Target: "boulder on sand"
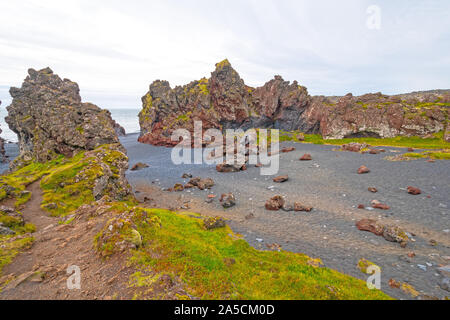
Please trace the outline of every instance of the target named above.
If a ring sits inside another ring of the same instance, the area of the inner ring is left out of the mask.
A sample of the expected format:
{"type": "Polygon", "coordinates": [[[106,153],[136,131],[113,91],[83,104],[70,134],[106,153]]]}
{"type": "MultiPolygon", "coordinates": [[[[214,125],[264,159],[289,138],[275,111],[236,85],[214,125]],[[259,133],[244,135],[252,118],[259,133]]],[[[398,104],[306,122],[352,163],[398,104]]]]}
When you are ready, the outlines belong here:
{"type": "Polygon", "coordinates": [[[422,193],[420,189],[410,186],[407,189],[408,193],[414,195],[420,195],[422,193]]]}
{"type": "Polygon", "coordinates": [[[277,211],[281,209],[285,204],[285,199],[281,196],[278,195],[271,198],[271,199],[266,202],[265,207],[267,210],[272,211],[277,211]]]}
{"type": "Polygon", "coordinates": [[[309,154],[304,154],[300,159],[300,161],[310,161],[312,160],[312,156],[309,154]]]}
{"type": "Polygon", "coordinates": [[[280,176],[273,179],[274,182],[277,183],[283,183],[289,180],[289,176],[287,175],[282,175],[284,176],[280,176]]]}
{"type": "Polygon", "coordinates": [[[366,166],[362,166],[358,169],[357,173],[358,171],[358,174],[365,174],[370,173],[370,171],[366,166]]]}
{"type": "Polygon", "coordinates": [[[235,206],[236,202],[235,196],[231,193],[226,193],[228,194],[222,194],[220,200],[220,202],[224,208],[230,208],[234,206],[235,206]]]}
{"type": "Polygon", "coordinates": [[[149,165],[139,162],[132,166],[131,171],[136,171],[144,169],[149,167],[149,165]]]}

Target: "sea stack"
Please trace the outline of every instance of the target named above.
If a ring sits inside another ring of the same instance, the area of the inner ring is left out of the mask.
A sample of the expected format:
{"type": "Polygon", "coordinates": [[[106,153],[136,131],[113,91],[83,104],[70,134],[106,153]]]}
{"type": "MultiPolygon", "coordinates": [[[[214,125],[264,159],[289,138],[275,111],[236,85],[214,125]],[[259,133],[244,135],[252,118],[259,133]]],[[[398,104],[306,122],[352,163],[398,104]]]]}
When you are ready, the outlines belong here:
{"type": "Polygon", "coordinates": [[[11,164],[12,169],[29,161],[33,160],[44,162],[53,158],[58,154],[70,157],[79,150],[92,150],[103,144],[111,144],[119,142],[110,113],[90,103],[82,103],[78,84],[67,79],[63,80],[48,67],[39,71],[28,69],[28,75],[21,88],[11,88],[10,93],[13,98],[11,105],[7,107],[8,115],[5,119],[9,126],[18,136],[20,152],[19,158],[11,164]]]}

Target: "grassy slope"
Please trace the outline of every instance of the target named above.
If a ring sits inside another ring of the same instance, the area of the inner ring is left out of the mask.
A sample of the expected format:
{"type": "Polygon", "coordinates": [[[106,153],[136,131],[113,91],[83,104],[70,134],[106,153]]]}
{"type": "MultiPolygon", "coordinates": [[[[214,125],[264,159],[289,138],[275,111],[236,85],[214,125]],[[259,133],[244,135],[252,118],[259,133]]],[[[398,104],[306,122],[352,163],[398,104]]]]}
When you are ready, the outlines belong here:
{"type": "MultiPolygon", "coordinates": [[[[156,209],[133,208],[141,214],[134,215],[134,223],[143,240],[142,245],[133,251],[130,263],[143,271],[150,270],[160,276],[164,274],[181,279],[185,284],[187,292],[193,296],[208,299],[390,299],[380,291],[369,290],[364,282],[330,269],[318,267],[319,260],[312,259],[304,255],[287,252],[259,251],[251,247],[227,227],[211,231],[204,230],[202,220],[192,215],[182,214],[156,209]],[[147,218],[143,218],[142,211],[147,218]]],[[[5,188],[6,184],[15,186],[19,190],[23,190],[26,185],[42,177],[41,186],[44,192],[44,204],[57,201],[59,208],[48,210],[55,215],[67,215],[84,203],[93,201],[91,185],[99,173],[95,164],[90,163],[91,159],[80,154],[71,159],[60,158],[45,164],[31,164],[9,175],[0,177],[0,189],[5,188]],[[80,170],[88,171],[85,181],[74,180],[80,170]]],[[[20,249],[29,244],[31,240],[27,238],[0,250],[1,263],[0,267],[9,262],[20,249]]],[[[118,215],[138,204],[132,200],[120,202],[113,202],[112,209],[118,215]]],[[[151,281],[138,272],[130,278],[131,283],[138,283],[138,286],[151,286],[151,281]]],[[[10,237],[0,236],[0,245],[7,242],[10,237]]]]}

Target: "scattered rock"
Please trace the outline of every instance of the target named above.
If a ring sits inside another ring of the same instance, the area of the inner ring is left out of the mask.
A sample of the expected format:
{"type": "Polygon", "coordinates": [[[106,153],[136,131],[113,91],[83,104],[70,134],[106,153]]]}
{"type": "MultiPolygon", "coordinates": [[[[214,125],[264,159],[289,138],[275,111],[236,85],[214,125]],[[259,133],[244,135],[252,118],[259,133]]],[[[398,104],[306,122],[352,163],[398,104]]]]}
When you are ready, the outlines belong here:
{"type": "Polygon", "coordinates": [[[344,151],[355,152],[359,152],[363,149],[367,147],[367,145],[366,144],[354,143],[348,143],[350,144],[346,144],[342,145],[341,150],[344,151]]]}
{"type": "Polygon", "coordinates": [[[2,226],[0,226],[0,235],[15,235],[16,233],[16,232],[6,227],[2,226]]]}
{"type": "Polygon", "coordinates": [[[189,179],[193,177],[192,174],[184,173],[182,177],[182,179],[189,179]]]}
{"type": "Polygon", "coordinates": [[[415,152],[415,149],[413,148],[408,148],[408,152],[415,152]]]}
{"type": "Polygon", "coordinates": [[[374,204],[371,206],[375,209],[385,210],[389,210],[391,208],[388,205],[380,203],[376,203],[378,204],[374,204]]]}
{"type": "Polygon", "coordinates": [[[173,191],[178,192],[180,192],[184,190],[184,186],[181,184],[175,184],[173,188],[173,191]]]}
{"type": "Polygon", "coordinates": [[[231,193],[227,193],[229,194],[222,194],[220,200],[220,202],[224,208],[230,208],[236,205],[236,201],[235,196],[231,193]]]}
{"type": "Polygon", "coordinates": [[[219,172],[224,173],[230,173],[244,171],[246,170],[246,165],[244,164],[232,164],[222,163],[224,164],[219,164],[216,166],[216,170],[219,172]]]}
{"type": "Polygon", "coordinates": [[[277,183],[283,183],[289,180],[289,179],[288,175],[283,175],[285,176],[280,176],[273,179],[274,182],[277,183]]]}
{"type": "Polygon", "coordinates": [[[314,209],[312,207],[306,206],[301,203],[297,202],[295,203],[294,204],[294,211],[299,212],[310,212],[314,209]]]}
{"type": "Polygon", "coordinates": [[[287,147],[282,149],[282,153],[287,153],[295,151],[297,149],[294,147],[287,147]]]}
{"type": "Polygon", "coordinates": [[[401,285],[401,283],[393,279],[390,279],[389,282],[389,286],[392,288],[396,289],[400,289],[401,285]]]}
{"type": "Polygon", "coordinates": [[[312,160],[312,156],[309,154],[304,154],[300,159],[300,161],[310,161],[312,160]]]}
{"type": "Polygon", "coordinates": [[[214,180],[213,180],[210,178],[203,179],[199,177],[194,177],[196,178],[192,178],[187,185],[189,185],[188,188],[192,188],[190,187],[193,186],[199,188],[200,190],[211,189],[215,184],[214,180]]]}
{"type": "Polygon", "coordinates": [[[440,267],[436,270],[443,276],[446,277],[450,277],[450,265],[445,265],[447,266],[440,267]]]}
{"type": "Polygon", "coordinates": [[[418,297],[420,294],[413,286],[409,284],[403,283],[401,286],[401,290],[405,293],[410,295],[414,298],[418,297]]]}
{"type": "Polygon", "coordinates": [[[410,186],[407,189],[408,193],[414,195],[420,195],[422,193],[420,189],[410,186]]]}
{"type": "Polygon", "coordinates": [[[298,141],[302,142],[305,141],[305,135],[303,133],[299,133],[296,137],[298,141]]]}
{"type": "Polygon", "coordinates": [[[212,217],[204,220],[204,226],[206,230],[211,230],[216,229],[223,228],[226,226],[226,222],[223,218],[219,217],[212,218],[212,217]]]}
{"type": "Polygon", "coordinates": [[[255,218],[255,217],[253,213],[251,213],[246,216],[245,217],[246,220],[250,220],[255,218]]]}
{"type": "Polygon", "coordinates": [[[450,292],[450,278],[444,278],[440,283],[441,290],[442,289],[450,292]]]}
{"type": "Polygon", "coordinates": [[[368,190],[369,192],[376,193],[378,192],[377,188],[373,187],[369,187],[368,190]]]}
{"type": "Polygon", "coordinates": [[[365,166],[361,166],[358,170],[358,174],[365,174],[370,173],[370,170],[365,166]]]}
{"type": "Polygon", "coordinates": [[[136,171],[144,169],[149,167],[149,165],[139,162],[132,166],[131,171],[136,171]]]}
{"type": "Polygon", "coordinates": [[[432,246],[437,246],[438,244],[438,242],[437,241],[432,239],[432,240],[429,241],[429,244],[432,246]]]}
{"type": "Polygon", "coordinates": [[[380,268],[381,271],[381,268],[377,266],[377,265],[370,261],[363,258],[359,260],[358,265],[357,265],[361,272],[365,274],[369,273],[367,269],[371,266],[374,266],[380,268]]]}
{"type": "Polygon", "coordinates": [[[373,233],[378,236],[383,236],[384,226],[380,224],[375,220],[368,219],[364,219],[359,221],[356,223],[357,228],[361,231],[365,231],[373,233]]]}
{"type": "Polygon", "coordinates": [[[369,149],[369,154],[374,155],[380,154],[381,152],[380,150],[376,149],[371,149],[370,151],[369,149]]]}
{"type": "Polygon", "coordinates": [[[361,204],[359,206],[358,204],[358,209],[365,209],[365,205],[361,204]]]}
{"type": "Polygon", "coordinates": [[[282,196],[276,195],[278,196],[275,196],[266,202],[265,207],[268,210],[273,211],[277,211],[281,209],[284,205],[285,204],[285,200],[282,196]]]}
{"type": "Polygon", "coordinates": [[[282,208],[282,210],[286,212],[290,212],[294,211],[294,206],[291,204],[289,204],[285,203],[282,208]]]}
{"type": "Polygon", "coordinates": [[[409,239],[404,230],[397,226],[386,226],[388,227],[384,227],[383,234],[383,236],[387,241],[400,243],[401,247],[404,248],[406,247],[409,241],[409,239]]]}
{"type": "Polygon", "coordinates": [[[411,259],[415,257],[417,255],[413,252],[410,252],[407,254],[410,259],[411,257],[411,259]]]}

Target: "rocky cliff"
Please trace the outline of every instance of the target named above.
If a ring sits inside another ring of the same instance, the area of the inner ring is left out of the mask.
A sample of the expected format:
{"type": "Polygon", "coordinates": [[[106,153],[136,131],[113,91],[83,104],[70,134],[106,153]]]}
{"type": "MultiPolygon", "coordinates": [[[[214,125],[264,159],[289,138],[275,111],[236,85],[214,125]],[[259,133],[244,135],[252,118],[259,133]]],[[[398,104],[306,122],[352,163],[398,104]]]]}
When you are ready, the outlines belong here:
{"type": "MultiPolygon", "coordinates": [[[[4,147],[5,141],[4,139],[0,137],[0,162],[7,162],[7,159],[5,149],[4,147]]],[[[0,133],[1,135],[2,131],[0,128],[0,133]]],[[[0,100],[0,106],[2,102],[0,100]]]]}
{"type": "Polygon", "coordinates": [[[58,75],[53,74],[51,69],[47,68],[39,71],[31,69],[21,88],[11,88],[10,93],[13,98],[12,104],[7,107],[8,115],[5,119],[9,126],[18,136],[20,152],[19,158],[11,165],[16,166],[24,161],[36,160],[42,162],[49,160],[60,154],[70,157],[78,150],[92,150],[101,145],[118,143],[119,141],[115,131],[113,121],[109,112],[89,103],[82,103],[77,84],[67,79],[62,80],[58,75]]]}
{"type": "Polygon", "coordinates": [[[223,129],[230,128],[273,128],[288,131],[299,130],[306,133],[320,133],[328,139],[358,136],[391,137],[401,135],[422,137],[445,130],[447,126],[450,103],[450,91],[439,91],[416,93],[394,96],[387,96],[380,93],[355,97],[350,94],[344,97],[313,97],[309,95],[307,89],[296,82],[290,83],[278,76],[261,87],[255,88],[247,86],[230,64],[228,59],[216,64],[216,70],[211,74],[211,78],[194,81],[187,85],[171,88],[168,82],[157,80],[150,85],[149,92],[142,98],[143,108],[139,116],[141,131],[140,142],[158,145],[172,146],[178,144],[170,139],[172,132],[180,128],[189,129],[192,133],[194,121],[202,121],[204,130],[211,128],[223,129]]]}

